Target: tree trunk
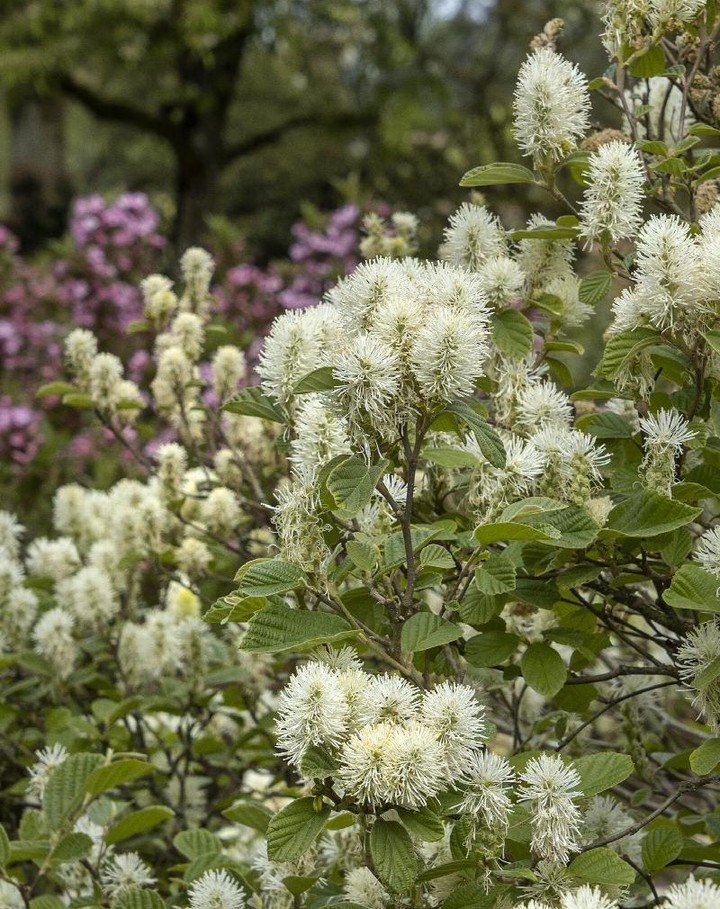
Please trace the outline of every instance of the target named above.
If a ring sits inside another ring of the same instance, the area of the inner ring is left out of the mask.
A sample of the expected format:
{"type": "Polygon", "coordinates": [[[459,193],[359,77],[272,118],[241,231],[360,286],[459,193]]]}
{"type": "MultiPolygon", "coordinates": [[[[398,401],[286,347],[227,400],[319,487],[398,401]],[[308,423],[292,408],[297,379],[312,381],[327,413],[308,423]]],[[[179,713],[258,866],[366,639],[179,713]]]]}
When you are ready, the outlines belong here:
{"type": "Polygon", "coordinates": [[[191,146],[195,143],[189,142],[181,148],[175,150],[177,163],[176,182],[176,210],[173,228],[173,239],[178,256],[190,246],[201,244],[205,238],[207,225],[206,220],[208,215],[214,211],[221,169],[220,156],[206,148],[204,152],[195,151],[191,146]]]}
{"type": "Polygon", "coordinates": [[[68,206],[72,193],[65,160],[64,123],[64,104],[61,98],[26,98],[10,107],[11,136],[9,177],[10,205],[9,225],[19,236],[24,248],[30,250],[43,244],[48,238],[60,236],[66,229],[68,206]]]}

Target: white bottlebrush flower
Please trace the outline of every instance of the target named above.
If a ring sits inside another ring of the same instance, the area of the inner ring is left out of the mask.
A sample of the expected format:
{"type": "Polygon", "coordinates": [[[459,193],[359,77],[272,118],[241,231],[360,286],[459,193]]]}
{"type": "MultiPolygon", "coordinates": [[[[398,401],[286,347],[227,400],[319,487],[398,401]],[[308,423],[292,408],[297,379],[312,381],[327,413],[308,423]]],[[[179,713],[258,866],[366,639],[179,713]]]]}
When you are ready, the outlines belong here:
{"type": "Polygon", "coordinates": [[[675,455],[696,436],[696,432],[689,429],[686,418],[674,409],[662,409],[639,420],[640,427],[645,436],[644,443],[646,450],[653,450],[670,451],[675,455]]]}
{"type": "Polygon", "coordinates": [[[490,306],[496,309],[505,306],[520,295],[525,280],[525,276],[518,264],[512,259],[507,256],[494,256],[483,263],[479,270],[479,275],[484,293],[490,306]]]}
{"type": "Polygon", "coordinates": [[[123,379],[123,366],[119,358],[113,354],[104,352],[96,355],[91,362],[88,371],[88,392],[95,406],[102,411],[113,411],[120,400],[119,386],[123,379]]]}
{"type": "Polygon", "coordinates": [[[26,905],[25,901],[19,888],[9,881],[3,880],[0,883],[0,909],[23,909],[26,905]]]}
{"type": "Polygon", "coordinates": [[[409,808],[419,808],[447,785],[446,768],[443,749],[431,731],[414,720],[406,725],[384,722],[364,727],[347,741],[341,750],[338,777],[348,794],[360,803],[375,807],[390,803],[409,808]]]}
{"type": "Polygon", "coordinates": [[[247,364],[244,352],[234,345],[222,345],[216,351],[212,360],[212,372],[213,390],[219,401],[223,402],[235,392],[240,381],[247,372],[247,364]]]}
{"type": "MultiPolygon", "coordinates": [[[[584,845],[611,838],[633,826],[634,819],[623,805],[610,796],[594,796],[588,803],[583,816],[581,837],[584,845]]],[[[642,861],[642,845],[643,833],[639,833],[614,840],[609,844],[609,848],[627,856],[638,864],[642,861]]],[[[628,676],[629,679],[641,679],[645,686],[649,682],[641,676],[628,676]]],[[[656,692],[649,692],[650,696],[656,692]]]]}
{"type": "Polygon", "coordinates": [[[35,752],[36,761],[29,769],[29,788],[35,795],[42,797],[45,787],[53,772],[64,762],[68,755],[67,749],[62,745],[56,743],[50,746],[35,752]]]}
{"type": "Polygon", "coordinates": [[[661,909],[714,909],[720,905],[720,886],[709,879],[697,880],[692,873],[686,882],[679,884],[672,884],[667,890],[661,909]]]}
{"type": "Polygon", "coordinates": [[[180,496],[183,480],[187,470],[188,459],[186,449],[177,443],[172,442],[159,445],[156,453],[157,469],[157,476],[163,488],[164,493],[169,499],[174,499],[180,496]]]}
{"type": "Polygon", "coordinates": [[[24,572],[20,563],[14,558],[8,555],[5,549],[0,549],[0,604],[4,605],[11,592],[20,585],[22,584],[24,577],[24,572]]]}
{"type": "Polygon", "coordinates": [[[347,731],[348,707],[336,673],[323,663],[309,662],[299,668],[291,678],[278,699],[276,728],[278,749],[292,764],[298,765],[308,747],[315,746],[334,750],[339,746],[347,731]]]}
{"type": "Polygon", "coordinates": [[[180,266],[185,288],[181,304],[182,308],[202,312],[209,292],[210,283],[215,265],[213,258],[206,250],[198,247],[192,247],[187,249],[180,259],[180,266]]]}
{"type": "Polygon", "coordinates": [[[715,577],[720,578],[720,527],[716,526],[704,532],[697,542],[694,550],[693,557],[704,569],[714,575],[715,577]]]}
{"type": "Polygon", "coordinates": [[[419,703],[419,693],[417,688],[399,676],[389,675],[370,676],[363,697],[363,716],[366,723],[374,724],[387,720],[399,723],[407,723],[416,717],[419,703]]]}
{"type": "Polygon", "coordinates": [[[717,305],[720,300],[720,204],[716,204],[712,209],[704,214],[700,219],[701,233],[697,240],[699,247],[703,270],[702,278],[705,295],[717,305]]]}
{"type": "Polygon", "coordinates": [[[170,346],[159,352],[157,371],[151,385],[152,391],[159,409],[164,410],[171,410],[186,398],[189,384],[196,380],[196,372],[191,361],[179,346],[170,346]]]}
{"type": "Polygon", "coordinates": [[[478,330],[487,324],[490,314],[488,303],[480,274],[470,272],[443,262],[437,263],[430,262],[425,264],[417,281],[417,293],[426,316],[425,323],[434,320],[436,308],[445,307],[474,318],[478,330]]]}
{"type": "Polygon", "coordinates": [[[72,374],[84,383],[87,379],[91,364],[98,352],[98,346],[97,339],[93,333],[86,329],[76,328],[68,335],[64,343],[64,352],[66,361],[72,374]]]}
{"type": "Polygon", "coordinates": [[[389,785],[389,801],[402,807],[413,809],[424,807],[427,801],[447,786],[450,778],[447,770],[446,749],[436,736],[435,732],[422,721],[412,721],[406,725],[395,725],[388,744],[387,765],[387,777],[389,785]]]}
{"type": "Polygon", "coordinates": [[[344,895],[350,903],[356,904],[369,909],[387,909],[391,902],[390,895],[368,867],[359,867],[351,870],[346,874],[344,885],[344,895]]]}
{"type": "Polygon", "coordinates": [[[634,236],[641,223],[644,176],[642,161],[637,151],[622,141],[614,141],[603,145],[589,159],[585,181],[587,187],[582,207],[581,225],[584,236],[591,240],[600,239],[607,235],[613,242],[634,236]]]}
{"type": "Polygon", "coordinates": [[[242,513],[237,496],[230,488],[220,486],[211,490],[206,499],[202,501],[200,512],[202,521],[211,533],[224,539],[237,531],[242,513]]]}
{"type": "MultiPolygon", "coordinates": [[[[10,648],[16,647],[20,648],[26,644],[26,636],[34,624],[38,609],[39,602],[38,597],[32,590],[23,586],[12,588],[4,600],[0,619],[0,626],[10,648]]],[[[0,586],[2,586],[2,570],[0,566],[0,586]]],[[[0,595],[0,602],[3,601],[2,595],[0,595]]]]}
{"type": "Polygon", "coordinates": [[[562,301],[562,322],[564,327],[577,327],[583,325],[594,311],[592,306],[580,300],[580,281],[575,275],[570,274],[560,276],[548,282],[545,288],[546,293],[556,296],[562,301]]]}
{"type": "Polygon", "coordinates": [[[341,408],[346,411],[350,422],[356,426],[368,420],[373,428],[382,429],[387,423],[393,400],[400,390],[399,362],[395,353],[388,345],[372,335],[362,333],[355,336],[337,356],[334,363],[334,375],[338,385],[334,392],[341,408]]]}
{"type": "Polygon", "coordinates": [[[553,909],[548,903],[532,899],[522,903],[517,906],[517,909],[553,909]]]}
{"type": "Polygon", "coordinates": [[[140,286],[143,298],[144,314],[149,320],[157,324],[162,324],[175,312],[178,306],[178,301],[173,289],[173,282],[166,276],[159,274],[151,274],[140,282],[140,286]]]}
{"type": "Polygon", "coordinates": [[[318,341],[316,332],[312,331],[307,318],[307,311],[292,310],[276,318],[266,339],[257,371],[261,377],[263,390],[281,403],[287,402],[293,393],[295,385],[318,365],[318,341]]]}
{"type": "Polygon", "coordinates": [[[424,693],[420,707],[419,721],[433,733],[445,750],[447,764],[452,774],[463,774],[473,753],[482,748],[486,735],[486,726],[484,720],[484,709],[478,701],[474,690],[468,686],[450,682],[443,682],[431,690],[424,693]]]}
{"type": "Polygon", "coordinates": [[[120,605],[112,580],[105,572],[95,566],[86,566],[70,577],[59,581],[56,590],[56,603],[77,620],[79,625],[91,630],[98,631],[106,627],[114,615],[118,612],[120,605]]]}
{"type": "Polygon", "coordinates": [[[529,384],[521,391],[518,397],[518,422],[527,429],[539,429],[554,426],[566,426],[572,418],[572,406],[568,396],[551,381],[546,379],[542,381],[529,384]]]}
{"type": "Polygon", "coordinates": [[[537,49],[527,57],[519,72],[514,101],[514,123],[516,140],[524,153],[539,161],[549,158],[556,161],[561,160],[573,150],[588,128],[590,103],[586,80],[578,68],[548,46],[537,49]]]}
{"type": "Polygon", "coordinates": [[[179,570],[190,578],[196,579],[206,575],[213,560],[213,555],[210,549],[203,541],[193,537],[186,537],[175,552],[175,558],[179,570]]]}
{"type": "Polygon", "coordinates": [[[551,859],[564,863],[578,846],[581,814],[573,799],[582,797],[579,775],[575,769],[565,765],[560,757],[544,755],[529,761],[521,777],[521,785],[517,792],[518,801],[529,807],[532,834],[531,847],[533,852],[541,858],[551,859]]]}
{"type": "MultiPolygon", "coordinates": [[[[517,263],[532,286],[542,288],[552,281],[564,277],[573,277],[572,263],[575,255],[574,243],[572,239],[521,239],[518,244],[517,263]]],[[[531,230],[547,223],[547,218],[540,213],[535,213],[528,218],[527,229],[531,230]]]]}
{"type": "Polygon", "coordinates": [[[599,888],[585,885],[576,890],[562,895],[560,905],[561,909],[618,909],[618,903],[604,894],[599,888]]]}
{"type": "Polygon", "coordinates": [[[191,884],[188,891],[189,902],[191,909],[242,909],[245,904],[245,895],[242,889],[236,881],[226,870],[211,870],[204,873],[191,884]]]}
{"type": "Polygon", "coordinates": [[[466,268],[471,271],[478,271],[487,258],[503,255],[506,250],[506,242],[504,232],[496,216],[489,212],[485,206],[468,203],[463,203],[451,217],[444,233],[444,242],[440,251],[440,256],[454,266],[466,268]]]}
{"type": "Polygon", "coordinates": [[[473,316],[446,306],[440,306],[433,310],[426,322],[417,334],[412,353],[412,368],[422,396],[433,401],[450,401],[471,395],[477,380],[484,374],[484,362],[488,353],[488,333],[486,327],[473,316]]]}
{"type": "Polygon", "coordinates": [[[140,889],[154,884],[156,879],[152,875],[150,867],[144,862],[136,852],[127,852],[109,857],[102,867],[100,873],[100,880],[104,891],[113,898],[122,892],[128,890],[140,889]]]}
{"type": "Polygon", "coordinates": [[[288,482],[280,483],[275,493],[276,499],[272,521],[278,535],[281,551],[285,558],[307,570],[314,570],[322,563],[329,553],[323,534],[324,525],[320,515],[321,510],[315,472],[296,464],[293,478],[288,482]]]}
{"type": "Polygon", "coordinates": [[[407,296],[408,288],[408,277],[406,268],[398,261],[387,258],[378,258],[361,264],[348,276],[343,279],[327,293],[327,300],[335,309],[345,329],[354,332],[362,332],[371,330],[377,314],[394,302],[407,296]]]}
{"type": "Polygon", "coordinates": [[[717,618],[697,626],[690,631],[677,652],[676,659],[683,680],[692,690],[694,696],[692,702],[699,714],[716,732],[720,732],[720,681],[716,678],[706,685],[696,688],[694,680],[720,657],[720,622],[717,618]]]}
{"type": "Polygon", "coordinates": [[[23,525],[18,522],[15,516],[11,513],[6,511],[0,510],[0,550],[4,550],[7,555],[12,559],[16,559],[20,551],[20,541],[25,529],[23,525]]]}
{"type": "Polygon", "coordinates": [[[383,477],[383,482],[390,496],[398,507],[404,508],[407,501],[408,486],[399,476],[392,474],[388,474],[383,477]]]}
{"type": "Polygon", "coordinates": [[[195,363],[199,358],[203,350],[205,338],[205,330],[203,321],[197,314],[190,312],[181,312],[175,317],[168,332],[159,336],[156,342],[156,349],[159,353],[168,348],[177,347],[183,352],[190,362],[195,363]]]}
{"type": "Polygon", "coordinates": [[[469,783],[459,807],[461,812],[470,816],[474,825],[494,831],[503,832],[508,826],[512,803],[510,796],[510,788],[515,780],[515,775],[507,759],[484,749],[471,755],[464,770],[464,777],[469,783]]]}
{"type": "Polygon", "coordinates": [[[653,27],[659,29],[665,28],[674,21],[686,23],[694,20],[706,6],[705,0],[649,0],[648,18],[653,27]]]}
{"type": "Polygon", "coordinates": [[[69,613],[57,606],[44,613],[37,623],[33,632],[36,651],[50,662],[55,672],[62,679],[67,678],[73,670],[77,654],[77,646],[73,637],[74,619],[69,613]]]}
{"type": "Polygon", "coordinates": [[[672,328],[678,320],[687,321],[690,317],[707,312],[707,307],[703,300],[703,270],[699,247],[690,234],[689,225],[674,215],[654,215],[642,226],[637,239],[637,277],[644,310],[653,324],[661,329],[672,328]]]}
{"type": "Polygon", "coordinates": [[[304,470],[315,470],[342,453],[348,453],[350,449],[347,422],[328,406],[328,399],[322,394],[307,394],[300,399],[295,418],[295,435],[291,442],[290,462],[304,470]]]}

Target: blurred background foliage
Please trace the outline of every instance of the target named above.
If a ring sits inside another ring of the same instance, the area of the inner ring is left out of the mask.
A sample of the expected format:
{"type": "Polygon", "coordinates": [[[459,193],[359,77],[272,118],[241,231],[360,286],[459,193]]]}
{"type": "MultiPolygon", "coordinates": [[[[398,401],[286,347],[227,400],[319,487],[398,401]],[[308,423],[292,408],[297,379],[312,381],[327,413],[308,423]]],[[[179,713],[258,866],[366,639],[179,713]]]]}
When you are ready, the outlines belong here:
{"type": "MultiPolygon", "coordinates": [[[[209,231],[242,235],[252,255],[264,261],[288,248],[289,230],[307,202],[323,209],[373,198],[415,211],[435,232],[464,195],[457,182],[465,170],[481,162],[517,158],[509,127],[514,79],[531,37],[554,15],[566,20],[562,50],[593,76],[605,68],[598,40],[598,3],[590,0],[127,0],[5,0],[0,7],[0,84],[2,92],[1,218],[18,235],[26,252],[63,233],[71,197],[90,192],[146,191],[162,213],[175,246],[207,241],[209,231]]],[[[488,201],[514,223],[522,219],[534,200],[507,187],[488,201]]]]}

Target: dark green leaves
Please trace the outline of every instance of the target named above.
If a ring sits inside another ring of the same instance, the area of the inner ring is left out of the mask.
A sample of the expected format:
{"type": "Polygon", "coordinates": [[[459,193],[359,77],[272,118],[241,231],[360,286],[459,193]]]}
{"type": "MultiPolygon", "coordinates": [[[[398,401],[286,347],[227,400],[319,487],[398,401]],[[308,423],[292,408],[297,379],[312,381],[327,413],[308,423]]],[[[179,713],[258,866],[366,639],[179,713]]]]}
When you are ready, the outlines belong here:
{"type": "Polygon", "coordinates": [[[410,889],[417,875],[417,858],[409,834],[400,823],[379,818],[375,822],[370,835],[370,850],[374,865],[380,879],[394,892],[405,892],[410,889]]]}
{"type": "Polygon", "coordinates": [[[285,419],[281,410],[275,405],[271,399],[264,395],[258,386],[251,386],[243,389],[221,408],[226,411],[234,414],[258,417],[274,422],[283,423],[285,419]]]}
{"type": "Polygon", "coordinates": [[[521,165],[507,162],[499,162],[474,168],[466,172],[459,184],[464,187],[486,186],[519,183],[534,183],[535,179],[533,172],[521,165]]]}
{"type": "Polygon", "coordinates": [[[574,765],[580,776],[582,792],[586,796],[593,796],[620,784],[634,772],[634,763],[629,755],[612,752],[600,752],[575,759],[574,765]]]}
{"type": "Polygon", "coordinates": [[[290,650],[308,650],[320,644],[344,639],[353,633],[349,624],[341,617],[326,613],[294,609],[278,604],[270,604],[253,616],[241,644],[241,648],[246,651],[272,653],[290,650]]]}
{"type": "Polygon", "coordinates": [[[419,612],[407,619],[402,626],[401,639],[402,651],[410,653],[424,651],[456,640],[462,635],[462,628],[430,612],[419,612]]]}
{"type": "Polygon", "coordinates": [[[280,559],[258,559],[246,563],[237,572],[235,579],[239,584],[239,590],[245,597],[267,597],[285,593],[304,585],[304,574],[297,566],[280,559]]]}
{"type": "Polygon", "coordinates": [[[631,496],[613,508],[608,517],[607,529],[623,536],[632,537],[650,537],[670,532],[694,520],[700,514],[701,509],[687,505],[649,491],[643,490],[631,496]]]}
{"type": "Polygon", "coordinates": [[[718,592],[720,581],[708,573],[698,565],[691,563],[684,563],[674,575],[669,588],[664,591],[663,598],[667,604],[677,609],[690,609],[716,613],[720,613],[720,599],[718,592]]]}
{"type": "Polygon", "coordinates": [[[508,357],[515,360],[521,360],[532,350],[533,342],[533,331],[531,323],[522,313],[512,309],[499,311],[492,316],[492,328],[493,340],[497,348],[508,357]]]}
{"type": "Polygon", "coordinates": [[[500,438],[473,408],[463,402],[456,402],[447,406],[446,411],[453,414],[466,424],[476,437],[480,449],[485,458],[494,466],[500,468],[505,466],[506,458],[505,451],[500,438]]]}
{"type": "Polygon", "coordinates": [[[521,660],[521,668],[523,676],[530,687],[545,697],[553,697],[563,686],[567,678],[567,670],[559,653],[547,644],[541,643],[530,644],[521,660]]]}
{"type": "Polygon", "coordinates": [[[312,844],[321,831],[330,814],[329,807],[322,805],[317,807],[315,798],[305,797],[294,801],[278,812],[271,820],[267,829],[267,837],[268,857],[275,862],[289,862],[298,859],[312,844]]]}

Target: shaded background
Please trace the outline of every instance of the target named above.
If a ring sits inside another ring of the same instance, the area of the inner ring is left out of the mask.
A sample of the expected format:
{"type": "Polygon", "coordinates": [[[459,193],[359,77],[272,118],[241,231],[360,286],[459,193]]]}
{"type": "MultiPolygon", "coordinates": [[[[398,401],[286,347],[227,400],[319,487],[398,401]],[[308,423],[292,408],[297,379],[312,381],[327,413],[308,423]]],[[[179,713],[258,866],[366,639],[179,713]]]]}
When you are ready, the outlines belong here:
{"type": "MultiPolygon", "coordinates": [[[[15,231],[27,251],[64,232],[71,197],[90,192],[146,191],[161,211],[170,237],[181,247],[211,240],[208,234],[232,230],[246,237],[252,254],[266,259],[288,247],[289,229],[306,201],[326,210],[344,199],[374,198],[413,210],[433,223],[464,197],[456,185],[461,174],[476,163],[517,158],[508,126],[514,78],[532,37],[550,17],[562,16],[566,24],[562,50],[592,75],[603,69],[598,3],[588,0],[234,0],[5,0],[0,15],[0,84],[2,88],[2,147],[0,155],[0,218],[15,231]]],[[[492,201],[526,209],[529,201],[525,187],[492,201]]]]}
{"type": "MultiPolygon", "coordinates": [[[[4,0],[0,7],[0,502],[36,531],[46,527],[54,489],[72,481],[102,488],[135,469],[121,446],[86,413],[37,390],[63,376],[62,343],[71,326],[91,328],[103,349],[121,356],[127,375],[145,389],[153,375],[152,338],[132,326],[143,316],[139,281],[152,271],[176,272],[178,255],[190,244],[206,244],[217,261],[214,317],[224,338],[256,356],[272,318],[285,309],[315,303],[329,286],[355,265],[363,212],[409,210],[420,216],[419,254],[434,256],[448,216],[469,194],[457,185],[466,169],[496,160],[519,160],[511,132],[511,105],[516,76],[531,39],[551,17],[562,16],[566,26],[560,49],[592,78],[608,65],[600,44],[599,0],[130,0],[4,0]]],[[[546,194],[522,184],[489,188],[486,200],[510,228],[522,225],[533,210],[557,216],[546,194]]],[[[569,387],[585,378],[596,361],[605,318],[601,311],[578,333],[587,355],[571,364],[564,383],[569,387]]],[[[151,458],[158,428],[149,417],[127,431],[151,458]]]]}

